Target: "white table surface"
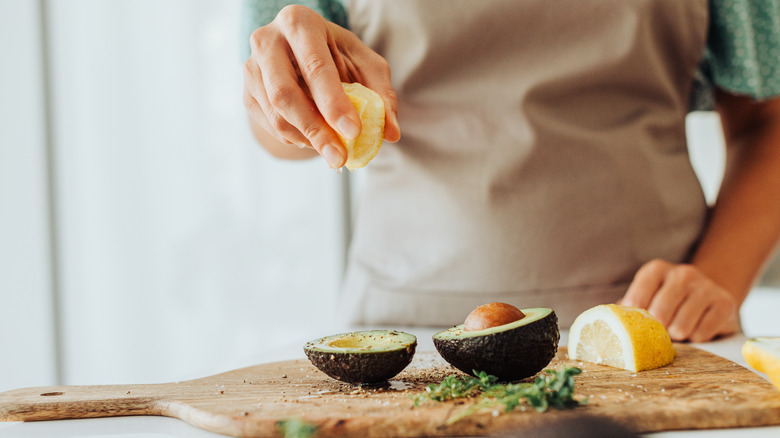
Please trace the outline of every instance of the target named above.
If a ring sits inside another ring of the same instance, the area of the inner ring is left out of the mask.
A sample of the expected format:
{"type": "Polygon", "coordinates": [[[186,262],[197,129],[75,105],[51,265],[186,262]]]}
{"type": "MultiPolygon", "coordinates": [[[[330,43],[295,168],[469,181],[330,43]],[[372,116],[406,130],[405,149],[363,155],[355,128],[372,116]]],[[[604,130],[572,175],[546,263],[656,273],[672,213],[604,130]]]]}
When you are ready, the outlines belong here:
{"type": "MultiPolygon", "coordinates": [[[[215,438],[224,436],[204,431],[177,419],[162,417],[138,416],[22,423],[24,422],[0,423],[0,438],[76,437],[137,438],[215,438]]],[[[743,326],[748,336],[780,336],[780,326],[775,318],[780,305],[780,294],[776,291],[758,290],[753,292],[742,308],[743,326]]],[[[721,438],[738,436],[742,438],[780,438],[780,426],[770,427],[691,431],[674,431],[646,435],[655,438],[691,438],[708,437],[721,438]]],[[[704,344],[693,344],[698,347],[726,358],[749,368],[741,354],[741,348],[747,337],[741,334],[724,339],[704,344]]],[[[279,349],[270,353],[254,363],[303,358],[300,342],[279,349]]],[[[399,328],[398,329],[410,332],[418,337],[418,351],[434,351],[431,336],[437,330],[428,328],[399,328]]],[[[566,344],[567,332],[562,332],[561,346],[566,344]]]]}

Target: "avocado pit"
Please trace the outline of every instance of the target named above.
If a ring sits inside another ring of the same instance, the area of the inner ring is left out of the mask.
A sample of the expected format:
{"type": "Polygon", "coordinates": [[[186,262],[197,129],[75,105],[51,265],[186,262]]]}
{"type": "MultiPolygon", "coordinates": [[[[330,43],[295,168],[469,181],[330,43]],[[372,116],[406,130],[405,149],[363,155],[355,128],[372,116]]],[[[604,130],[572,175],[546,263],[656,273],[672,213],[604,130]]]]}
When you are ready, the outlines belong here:
{"type": "Polygon", "coordinates": [[[464,330],[469,331],[473,331],[482,330],[514,322],[520,320],[526,316],[521,310],[514,306],[506,303],[489,303],[478,307],[471,312],[467,317],[464,324],[464,330]]]}

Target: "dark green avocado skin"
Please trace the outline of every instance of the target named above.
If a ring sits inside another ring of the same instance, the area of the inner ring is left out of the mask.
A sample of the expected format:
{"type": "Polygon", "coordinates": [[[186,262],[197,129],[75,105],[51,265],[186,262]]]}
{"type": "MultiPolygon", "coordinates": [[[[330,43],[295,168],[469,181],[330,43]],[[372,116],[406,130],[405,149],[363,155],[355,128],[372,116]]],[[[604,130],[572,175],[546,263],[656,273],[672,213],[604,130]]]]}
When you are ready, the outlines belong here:
{"type": "Polygon", "coordinates": [[[364,353],[329,353],[305,348],[305,353],[314,366],[332,378],[354,384],[374,384],[384,382],[401,372],[411,361],[415,353],[416,342],[407,348],[395,351],[364,353]]]}
{"type": "Polygon", "coordinates": [[[552,311],[549,315],[535,322],[509,330],[486,335],[467,338],[442,339],[434,338],[434,345],[442,357],[454,367],[466,373],[474,375],[473,371],[483,371],[504,381],[513,381],[533,376],[547,366],[556,354],[560,337],[556,315],[552,311]]]}

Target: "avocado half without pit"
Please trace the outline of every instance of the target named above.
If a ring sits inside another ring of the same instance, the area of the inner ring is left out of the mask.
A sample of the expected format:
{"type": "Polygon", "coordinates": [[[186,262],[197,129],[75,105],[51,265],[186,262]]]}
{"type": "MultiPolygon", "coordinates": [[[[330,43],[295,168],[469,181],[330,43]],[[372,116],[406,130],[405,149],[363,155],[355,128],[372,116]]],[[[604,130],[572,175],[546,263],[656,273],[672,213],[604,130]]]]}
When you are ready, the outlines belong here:
{"type": "Polygon", "coordinates": [[[384,382],[401,372],[411,361],[415,352],[417,341],[415,335],[393,330],[371,330],[346,333],[328,336],[305,343],[304,350],[307,356],[314,366],[332,378],[354,384],[375,384],[384,382]]]}
{"type": "Polygon", "coordinates": [[[539,308],[519,309],[506,303],[491,303],[477,308],[470,314],[465,323],[433,335],[434,345],[442,357],[454,367],[468,374],[483,371],[505,381],[517,380],[533,376],[547,366],[556,354],[560,337],[557,319],[555,312],[548,308],[539,308]]]}

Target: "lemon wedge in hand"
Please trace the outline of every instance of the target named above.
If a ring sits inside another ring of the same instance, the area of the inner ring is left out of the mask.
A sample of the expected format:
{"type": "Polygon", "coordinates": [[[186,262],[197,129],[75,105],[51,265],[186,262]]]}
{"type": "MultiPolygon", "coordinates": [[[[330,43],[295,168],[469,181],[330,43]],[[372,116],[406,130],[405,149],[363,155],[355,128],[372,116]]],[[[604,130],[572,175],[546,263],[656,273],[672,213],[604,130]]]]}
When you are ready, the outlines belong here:
{"type": "Polygon", "coordinates": [[[347,150],[348,156],[345,166],[351,171],[365,166],[377,155],[383,142],[385,122],[384,102],[376,92],[358,83],[342,83],[342,87],[360,116],[362,127],[360,134],[354,139],[348,140],[339,134],[339,138],[347,150]]]}
{"type": "Polygon", "coordinates": [[[605,304],[588,309],[577,317],[570,328],[568,350],[570,358],[624,369],[635,372],[657,368],[673,363],[676,353],[666,330],[650,313],[643,309],[613,304],[605,304]]]}
{"type": "Polygon", "coordinates": [[[749,365],[760,372],[766,373],[773,385],[780,391],[780,337],[771,338],[767,337],[758,337],[745,342],[742,349],[743,356],[749,365]]]}

